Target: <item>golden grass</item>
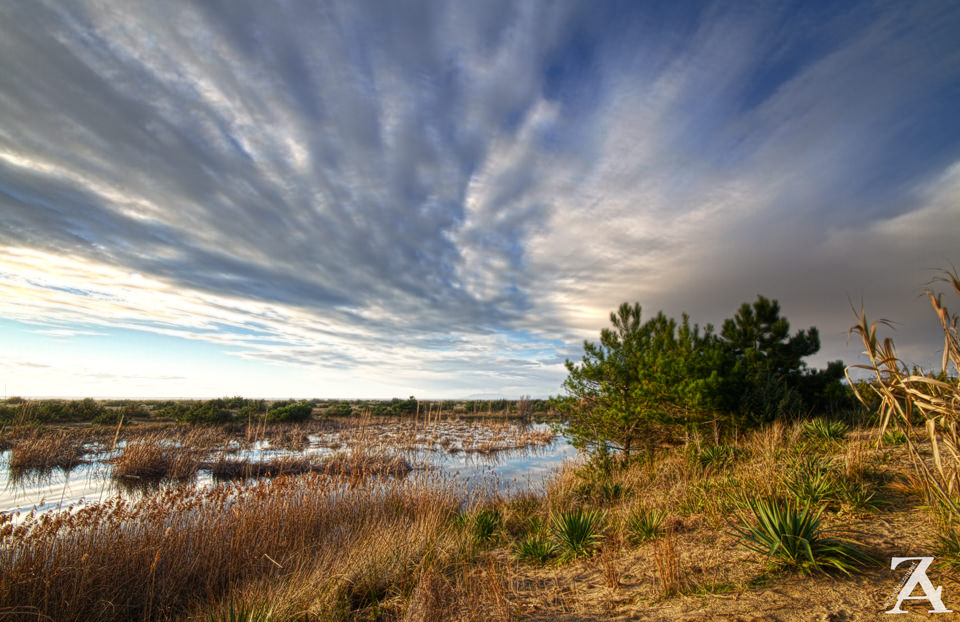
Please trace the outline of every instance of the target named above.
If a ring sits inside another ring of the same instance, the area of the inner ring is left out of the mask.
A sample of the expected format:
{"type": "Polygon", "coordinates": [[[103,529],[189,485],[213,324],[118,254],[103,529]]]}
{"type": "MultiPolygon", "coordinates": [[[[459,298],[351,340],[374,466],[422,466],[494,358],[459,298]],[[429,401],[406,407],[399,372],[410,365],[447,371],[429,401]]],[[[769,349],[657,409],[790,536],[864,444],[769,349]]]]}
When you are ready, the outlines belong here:
{"type": "Polygon", "coordinates": [[[315,590],[283,604],[292,616],[297,608],[316,613],[372,607],[372,599],[391,599],[390,586],[410,580],[410,571],[435,545],[457,504],[449,489],[400,484],[384,495],[375,486],[346,489],[327,478],[309,473],[295,478],[282,477],[251,485],[231,485],[202,490],[187,486],[168,488],[134,503],[116,499],[75,511],[29,517],[17,526],[7,517],[0,530],[0,611],[35,606],[39,615],[58,620],[176,619],[188,613],[199,602],[215,602],[256,585],[258,595],[270,581],[310,580],[315,590]]]}
{"type": "MultiPolygon", "coordinates": [[[[701,441],[657,451],[606,471],[581,464],[569,464],[551,480],[546,496],[527,493],[514,497],[473,499],[463,490],[435,480],[366,478],[361,475],[381,473],[393,454],[352,450],[331,458],[323,470],[319,459],[288,457],[287,472],[304,459],[310,467],[303,475],[287,476],[276,462],[273,479],[231,483],[207,490],[185,485],[164,489],[136,501],[113,500],[68,513],[0,519],[0,612],[33,610],[33,618],[65,620],[210,620],[237,604],[269,614],[271,620],[371,620],[448,620],[587,619],[641,616],[650,604],[690,611],[689,600],[721,591],[738,591],[755,607],[764,603],[755,581],[787,581],[769,574],[762,557],[740,548],[725,522],[744,497],[788,494],[786,483],[804,455],[821,453],[838,479],[856,487],[880,491],[884,481],[901,481],[879,471],[894,467],[901,478],[905,463],[893,463],[898,447],[872,448],[856,434],[838,444],[806,444],[799,425],[778,424],[724,441],[735,449],[729,462],[707,470],[695,458],[703,453],[701,441]],[[593,557],[561,565],[520,564],[512,554],[517,542],[543,531],[551,513],[578,507],[603,507],[608,517],[603,545],[593,557]],[[666,510],[665,536],[640,544],[631,544],[624,530],[630,513],[639,503],[666,510]],[[503,518],[494,543],[476,544],[473,517],[481,507],[497,511],[503,518]],[[623,495],[599,499],[596,491],[618,484],[623,495]]],[[[824,516],[831,525],[852,521],[869,534],[864,540],[879,557],[896,553],[897,523],[916,545],[914,514],[846,514],[839,505],[824,516]]],[[[921,499],[896,497],[894,510],[909,504],[908,513],[921,499]]],[[[705,605],[731,608],[735,601],[706,601],[705,605]]],[[[868,593],[845,585],[846,594],[868,593]]]]}
{"type": "Polygon", "coordinates": [[[187,480],[195,476],[201,465],[195,449],[164,438],[161,436],[156,435],[143,437],[127,443],[118,457],[114,459],[111,474],[115,478],[187,480]]]}
{"type": "MultiPolygon", "coordinates": [[[[880,341],[877,335],[878,324],[890,326],[887,320],[870,323],[863,308],[856,314],[858,323],[849,330],[861,338],[870,361],[869,365],[853,365],[849,368],[867,370],[874,376],[868,389],[858,389],[857,396],[865,405],[873,398],[879,398],[881,423],[877,442],[889,425],[904,430],[907,449],[915,468],[954,521],[960,522],[960,417],[960,316],[951,313],[944,304],[942,295],[928,289],[926,293],[939,320],[945,338],[940,376],[910,369],[898,358],[893,340],[889,338],[880,341]],[[923,423],[932,452],[931,461],[926,461],[913,441],[913,427],[917,418],[923,423]]],[[[944,271],[939,280],[948,284],[956,294],[960,294],[960,276],[955,272],[944,271]]]]}
{"type": "Polygon", "coordinates": [[[30,435],[11,442],[12,448],[10,459],[10,467],[12,471],[25,471],[29,470],[48,471],[54,468],[60,468],[68,470],[81,463],[84,452],[83,445],[71,435],[66,433],[59,433],[44,435],[35,432],[30,435]]]}

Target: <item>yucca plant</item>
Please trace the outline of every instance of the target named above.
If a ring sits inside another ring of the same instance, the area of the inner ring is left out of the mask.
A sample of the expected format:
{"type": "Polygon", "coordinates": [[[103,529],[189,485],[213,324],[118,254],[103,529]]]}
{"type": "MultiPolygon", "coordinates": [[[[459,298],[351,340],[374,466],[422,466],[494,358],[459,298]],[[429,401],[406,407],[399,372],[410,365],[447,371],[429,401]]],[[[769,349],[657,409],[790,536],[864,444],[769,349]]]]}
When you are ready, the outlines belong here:
{"type": "Polygon", "coordinates": [[[635,544],[639,544],[645,542],[654,538],[661,533],[661,527],[666,514],[664,510],[641,505],[633,509],[630,514],[627,521],[627,529],[629,533],[629,540],[635,544]]]}
{"type": "Polygon", "coordinates": [[[604,482],[596,488],[595,495],[599,503],[605,503],[610,504],[615,503],[624,497],[630,490],[621,483],[604,482]]]}
{"type": "Polygon", "coordinates": [[[496,540],[502,524],[502,516],[498,509],[483,509],[475,515],[473,523],[473,537],[475,542],[481,546],[485,546],[492,545],[496,540]]]}
{"type": "Polygon", "coordinates": [[[840,528],[825,528],[821,526],[820,517],[822,510],[814,511],[808,503],[802,509],[786,501],[770,498],[746,501],[746,508],[752,516],[747,516],[741,511],[738,516],[740,525],[731,525],[735,533],[745,547],[774,559],[783,567],[796,568],[808,574],[814,571],[824,572],[832,568],[849,575],[861,565],[871,562],[872,558],[857,547],[855,541],[836,535],[840,528]]]}
{"type": "Polygon", "coordinates": [[[807,457],[803,460],[798,461],[784,483],[797,505],[812,504],[818,504],[823,501],[835,501],[843,493],[843,488],[834,472],[830,469],[829,464],[817,457],[807,457]]]}
{"type": "Polygon", "coordinates": [[[833,441],[838,441],[843,439],[846,435],[849,429],[847,425],[839,421],[828,420],[821,418],[815,418],[808,421],[804,424],[804,432],[807,436],[824,440],[833,441]]]}
{"type": "Polygon", "coordinates": [[[734,446],[723,444],[713,445],[702,448],[696,456],[696,460],[701,468],[712,467],[721,468],[736,457],[736,450],[734,446]]]}
{"type": "Polygon", "coordinates": [[[521,561],[532,563],[544,563],[550,559],[555,553],[556,549],[556,545],[548,540],[541,534],[533,534],[518,542],[515,548],[514,553],[515,557],[521,561]]]}
{"type": "Polygon", "coordinates": [[[602,539],[602,530],[606,515],[603,510],[592,510],[586,511],[579,509],[563,511],[551,514],[550,521],[550,533],[560,554],[560,561],[563,562],[582,557],[588,557],[593,554],[602,539]]]}

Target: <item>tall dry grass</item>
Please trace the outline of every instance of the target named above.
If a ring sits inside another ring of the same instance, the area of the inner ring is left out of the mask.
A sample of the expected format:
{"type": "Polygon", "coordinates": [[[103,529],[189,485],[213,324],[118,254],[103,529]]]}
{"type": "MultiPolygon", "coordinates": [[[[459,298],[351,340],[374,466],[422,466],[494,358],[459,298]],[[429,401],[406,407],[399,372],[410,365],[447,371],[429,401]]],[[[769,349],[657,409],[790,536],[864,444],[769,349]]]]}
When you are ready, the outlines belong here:
{"type": "MultiPolygon", "coordinates": [[[[959,315],[951,314],[943,302],[943,295],[928,289],[926,293],[941,325],[944,337],[941,375],[913,372],[898,358],[893,340],[888,337],[881,342],[877,335],[878,325],[890,325],[889,321],[869,322],[863,307],[856,313],[858,322],[850,331],[861,338],[871,363],[849,367],[868,371],[874,376],[868,388],[880,401],[880,436],[891,425],[904,431],[907,450],[915,468],[954,521],[960,521],[960,437],[957,432],[960,419],[960,334],[958,330],[959,315]],[[921,421],[931,446],[933,462],[928,465],[913,439],[913,427],[917,419],[921,421]]],[[[960,295],[960,278],[956,271],[946,271],[939,278],[960,295]]],[[[858,389],[857,395],[865,405],[870,399],[858,389]]]]}
{"type": "Polygon", "coordinates": [[[201,464],[197,449],[193,446],[170,440],[161,435],[150,435],[128,442],[118,457],[114,459],[111,475],[116,478],[187,480],[195,476],[201,464]]]}
{"type": "Polygon", "coordinates": [[[85,452],[81,441],[71,434],[63,433],[42,434],[36,431],[29,435],[11,442],[12,448],[9,465],[12,471],[25,471],[29,470],[46,471],[56,468],[60,468],[68,470],[80,463],[85,452]]]}
{"type": "Polygon", "coordinates": [[[253,605],[272,604],[281,619],[306,613],[331,618],[388,604],[400,612],[414,587],[415,570],[429,552],[444,548],[445,527],[459,504],[451,489],[412,483],[397,485],[387,492],[374,484],[347,489],[318,474],[291,478],[282,477],[249,485],[230,485],[204,490],[187,486],[169,488],[135,502],[118,498],[75,511],[27,517],[21,524],[14,524],[9,516],[0,519],[0,611],[31,611],[37,619],[74,620],[178,620],[240,597],[253,605]]]}

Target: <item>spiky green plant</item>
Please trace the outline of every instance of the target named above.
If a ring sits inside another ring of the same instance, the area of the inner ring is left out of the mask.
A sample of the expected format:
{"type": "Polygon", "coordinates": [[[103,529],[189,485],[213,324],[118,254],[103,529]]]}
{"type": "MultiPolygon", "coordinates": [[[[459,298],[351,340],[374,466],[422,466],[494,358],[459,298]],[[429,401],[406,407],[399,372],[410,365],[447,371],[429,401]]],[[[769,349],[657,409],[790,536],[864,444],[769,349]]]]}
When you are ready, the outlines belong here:
{"type": "Polygon", "coordinates": [[[628,517],[627,526],[630,541],[637,545],[657,537],[661,532],[661,527],[666,514],[665,510],[654,508],[650,508],[642,505],[633,509],[628,517]]]}
{"type": "Polygon", "coordinates": [[[746,501],[745,505],[751,516],[745,516],[743,510],[737,515],[741,524],[731,525],[744,547],[762,554],[788,568],[796,568],[807,574],[815,571],[824,572],[833,569],[848,575],[857,570],[857,566],[873,561],[871,557],[859,549],[853,540],[835,535],[840,531],[838,527],[826,528],[821,526],[820,516],[823,509],[814,511],[808,503],[801,509],[787,501],[767,498],[746,501]]]}
{"type": "Polygon", "coordinates": [[[937,535],[937,558],[939,567],[947,573],[954,575],[960,574],[960,528],[946,523],[941,526],[937,535]]]}
{"type": "Polygon", "coordinates": [[[884,445],[900,445],[906,443],[906,436],[903,431],[899,429],[892,428],[884,432],[881,438],[881,443],[884,445]]]}
{"type": "Polygon", "coordinates": [[[843,439],[846,435],[849,429],[847,425],[839,421],[828,420],[821,418],[815,418],[808,421],[804,424],[804,432],[807,436],[824,440],[833,441],[838,441],[843,439]]]}
{"type": "Polygon", "coordinates": [[[815,505],[823,501],[835,501],[842,494],[843,489],[836,475],[831,469],[829,464],[817,457],[808,457],[795,463],[790,473],[783,482],[797,505],[811,504],[815,505]]]}
{"type": "Polygon", "coordinates": [[[541,534],[533,534],[518,542],[514,551],[514,555],[518,560],[530,563],[538,563],[542,564],[549,560],[555,553],[556,549],[556,545],[548,540],[541,534]]]}
{"type": "Polygon", "coordinates": [[[600,510],[593,510],[585,511],[580,508],[553,513],[550,517],[550,534],[554,541],[560,554],[560,561],[563,562],[582,557],[588,557],[594,553],[602,538],[602,530],[607,512],[600,510]]]}
{"type": "Polygon", "coordinates": [[[481,546],[487,546],[495,543],[502,525],[502,517],[500,511],[496,509],[483,509],[474,516],[473,527],[473,536],[475,543],[481,546]]]}
{"type": "Polygon", "coordinates": [[[710,445],[702,448],[696,455],[696,460],[701,468],[711,467],[720,468],[732,460],[736,457],[736,449],[733,445],[720,444],[718,445],[710,445]]]}
{"type": "Polygon", "coordinates": [[[630,490],[620,482],[602,482],[596,489],[595,496],[599,503],[603,503],[610,504],[615,503],[625,497],[630,490]]]}

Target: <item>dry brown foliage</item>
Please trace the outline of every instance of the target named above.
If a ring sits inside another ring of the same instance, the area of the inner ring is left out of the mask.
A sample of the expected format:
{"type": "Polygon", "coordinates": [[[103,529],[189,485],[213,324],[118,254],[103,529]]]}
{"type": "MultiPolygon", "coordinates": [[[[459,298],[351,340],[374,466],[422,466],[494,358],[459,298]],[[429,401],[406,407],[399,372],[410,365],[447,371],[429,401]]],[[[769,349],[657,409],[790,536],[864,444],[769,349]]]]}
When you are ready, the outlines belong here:
{"type": "MultiPolygon", "coordinates": [[[[943,295],[928,289],[926,293],[939,320],[944,334],[944,347],[940,377],[910,371],[897,356],[893,340],[888,337],[881,342],[877,335],[877,324],[891,326],[886,320],[870,323],[863,308],[856,312],[858,323],[849,331],[862,339],[870,364],[849,366],[869,371],[874,377],[868,388],[880,399],[880,436],[891,425],[905,431],[907,449],[915,467],[942,505],[956,520],[960,520],[960,438],[957,433],[960,416],[960,337],[957,314],[951,314],[943,302],[943,295]],[[914,441],[913,427],[916,419],[921,420],[932,450],[932,465],[926,462],[914,441]]],[[[955,293],[960,294],[960,275],[947,271],[939,279],[949,285],[955,293]]],[[[866,405],[869,398],[858,390],[857,395],[866,405]]]]}

